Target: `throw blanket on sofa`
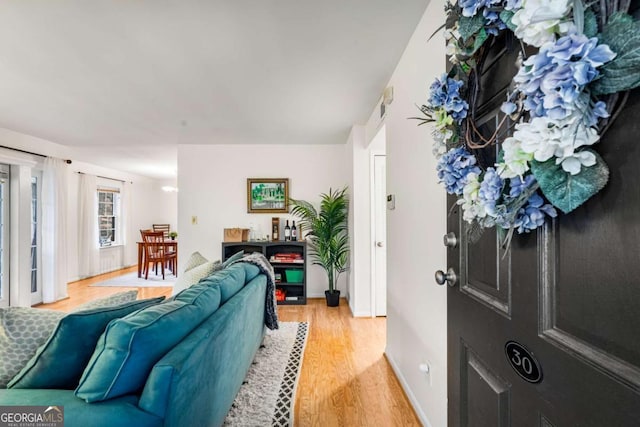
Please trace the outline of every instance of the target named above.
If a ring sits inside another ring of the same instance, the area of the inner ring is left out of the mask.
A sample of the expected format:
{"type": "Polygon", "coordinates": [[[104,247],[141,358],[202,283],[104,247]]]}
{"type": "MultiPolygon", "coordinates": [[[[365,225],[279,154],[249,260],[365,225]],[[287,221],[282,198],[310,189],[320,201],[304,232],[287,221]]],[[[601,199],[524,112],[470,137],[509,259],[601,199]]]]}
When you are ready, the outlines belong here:
{"type": "Polygon", "coordinates": [[[267,283],[265,307],[265,325],[272,330],[278,329],[278,320],[276,308],[275,285],[275,277],[273,267],[262,253],[255,252],[246,255],[238,260],[233,261],[228,265],[231,265],[237,262],[247,262],[257,266],[263,274],[267,275],[267,283]]]}

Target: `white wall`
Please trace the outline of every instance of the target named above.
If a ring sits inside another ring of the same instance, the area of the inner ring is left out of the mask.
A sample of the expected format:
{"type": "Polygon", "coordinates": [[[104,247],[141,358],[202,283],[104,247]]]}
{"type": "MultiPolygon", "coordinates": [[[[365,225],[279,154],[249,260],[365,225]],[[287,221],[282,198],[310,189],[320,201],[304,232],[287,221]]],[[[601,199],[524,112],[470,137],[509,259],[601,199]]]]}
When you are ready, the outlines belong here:
{"type": "MultiPolygon", "coordinates": [[[[320,194],[328,192],[330,188],[341,188],[349,184],[347,145],[271,145],[249,144],[244,145],[178,145],[178,223],[180,246],[179,264],[183,264],[192,252],[199,251],[208,259],[220,259],[224,228],[240,227],[249,228],[250,222],[259,227],[262,233],[271,235],[271,218],[294,219],[289,214],[247,214],[246,178],[289,178],[291,198],[303,199],[318,205],[320,194]],[[191,225],[191,216],[197,216],[199,224],[191,225]]],[[[327,286],[326,275],[320,267],[308,264],[307,297],[323,297],[327,286]]],[[[346,288],[346,275],[341,275],[339,286],[344,295],[346,288]]]]}
{"type": "Polygon", "coordinates": [[[350,258],[349,303],[353,315],[357,317],[372,316],[371,296],[372,288],[372,195],[372,162],[371,157],[376,154],[385,154],[385,138],[384,129],[374,136],[373,140],[367,139],[364,126],[355,125],[352,129],[347,144],[347,149],[351,166],[350,177],[351,198],[350,202],[349,233],[351,251],[350,258]]]}
{"type": "MultiPolygon", "coordinates": [[[[169,193],[161,190],[163,185],[175,185],[175,181],[159,181],[78,161],[74,161],[69,167],[71,171],[84,173],[121,180],[130,183],[131,198],[132,205],[129,212],[132,217],[130,229],[126,238],[127,245],[100,248],[100,274],[137,264],[137,248],[136,243],[141,238],[139,230],[151,228],[153,223],[170,223],[173,230],[177,228],[177,194],[173,192],[169,193]]],[[[69,182],[68,230],[69,254],[68,271],[69,281],[80,279],[78,261],[78,232],[79,228],[78,203],[79,173],[72,173],[69,182]]],[[[99,179],[99,184],[116,188],[121,188],[122,182],[106,179],[99,179]]]]}
{"type": "Polygon", "coordinates": [[[369,166],[363,126],[353,126],[347,145],[350,156],[350,183],[351,193],[349,219],[349,235],[351,251],[350,253],[349,302],[351,310],[354,316],[371,316],[370,297],[370,285],[371,281],[370,270],[369,243],[370,225],[369,186],[368,173],[369,166]]]}
{"type": "MultiPolygon", "coordinates": [[[[446,288],[434,284],[433,271],[446,268],[446,252],[441,239],[446,232],[446,206],[445,193],[437,181],[434,158],[431,153],[432,140],[428,126],[417,127],[417,121],[407,119],[419,113],[416,106],[426,102],[429,84],[445,70],[445,53],[443,39],[439,33],[429,42],[428,37],[444,22],[444,0],[430,2],[389,83],[394,89],[394,100],[387,110],[385,121],[387,141],[387,193],[396,195],[396,209],[387,212],[388,258],[387,356],[423,423],[434,427],[447,426],[447,319],[446,288]],[[419,363],[428,362],[431,366],[431,378],[419,371],[419,363]]],[[[366,127],[366,136],[369,140],[376,132],[379,113],[376,107],[366,127]]]]}
{"type": "MultiPolygon", "coordinates": [[[[71,172],[68,190],[69,194],[67,210],[68,234],[65,238],[68,248],[67,272],[69,281],[79,280],[78,257],[78,196],[79,176],[76,172],[82,172],[130,182],[132,194],[132,228],[127,240],[129,245],[101,249],[100,254],[101,258],[100,263],[103,272],[136,264],[137,260],[136,242],[139,238],[139,228],[150,228],[152,222],[167,222],[177,225],[177,193],[164,193],[160,188],[168,182],[160,182],[144,177],[74,160],[74,148],[9,130],[0,128],[0,145],[73,161],[68,167],[71,172]]],[[[12,269],[20,268],[25,271],[12,271],[12,277],[24,278],[18,283],[11,282],[12,302],[21,305],[28,305],[30,296],[28,291],[30,276],[30,263],[15,259],[11,263],[12,269]],[[14,300],[13,293],[20,296],[14,300]]],[[[0,148],[0,162],[14,166],[20,165],[34,171],[42,171],[43,157],[23,153],[5,148],[0,148]]],[[[30,246],[29,227],[16,233],[18,222],[12,220],[12,246],[10,250],[13,258],[23,253],[31,253],[22,249],[30,246]]],[[[30,207],[30,182],[27,191],[18,193],[21,200],[26,198],[30,207]]],[[[30,172],[24,176],[30,180],[30,172]]],[[[27,221],[30,214],[27,209],[27,221]]],[[[12,200],[12,206],[17,200],[12,200]]]]}

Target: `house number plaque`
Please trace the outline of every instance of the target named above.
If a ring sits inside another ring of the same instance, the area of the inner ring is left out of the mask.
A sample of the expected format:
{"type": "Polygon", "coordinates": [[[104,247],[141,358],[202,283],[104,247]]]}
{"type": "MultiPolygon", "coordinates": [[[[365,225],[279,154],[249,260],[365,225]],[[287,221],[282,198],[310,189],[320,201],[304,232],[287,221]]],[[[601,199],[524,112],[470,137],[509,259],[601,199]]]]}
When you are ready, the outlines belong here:
{"type": "Polygon", "coordinates": [[[505,354],[511,366],[521,378],[531,383],[539,383],[542,379],[542,370],[540,365],[532,353],[522,345],[514,341],[508,341],[505,345],[505,354]]]}

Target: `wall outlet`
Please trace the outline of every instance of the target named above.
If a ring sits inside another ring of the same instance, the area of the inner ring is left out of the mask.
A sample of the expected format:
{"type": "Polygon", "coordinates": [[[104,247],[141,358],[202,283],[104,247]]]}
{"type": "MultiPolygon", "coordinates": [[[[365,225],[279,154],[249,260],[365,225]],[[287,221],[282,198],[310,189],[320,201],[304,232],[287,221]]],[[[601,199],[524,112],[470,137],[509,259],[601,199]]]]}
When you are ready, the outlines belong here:
{"type": "Polygon", "coordinates": [[[191,224],[193,225],[197,225],[198,223],[198,217],[196,216],[192,216],[191,219],[191,224]]]}
{"type": "Polygon", "coordinates": [[[390,194],[386,196],[387,208],[389,210],[394,210],[395,208],[395,195],[393,194],[390,194]]]}
{"type": "Polygon", "coordinates": [[[423,375],[424,375],[427,380],[429,385],[432,385],[431,376],[431,366],[429,362],[425,360],[421,362],[418,366],[418,368],[423,375]]]}

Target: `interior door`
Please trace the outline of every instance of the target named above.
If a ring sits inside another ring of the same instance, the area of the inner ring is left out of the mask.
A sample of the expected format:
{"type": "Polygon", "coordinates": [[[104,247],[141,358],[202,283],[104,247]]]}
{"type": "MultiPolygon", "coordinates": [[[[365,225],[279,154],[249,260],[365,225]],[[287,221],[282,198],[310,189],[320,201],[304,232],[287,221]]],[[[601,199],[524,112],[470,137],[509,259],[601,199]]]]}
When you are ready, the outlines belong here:
{"type": "MultiPolygon", "coordinates": [[[[562,214],[535,233],[514,236],[509,252],[502,250],[496,230],[486,230],[478,241],[471,242],[458,208],[448,211],[448,261],[448,266],[457,276],[448,290],[449,425],[457,426],[640,426],[640,223],[640,148],[636,140],[640,132],[640,90],[631,93],[625,109],[596,148],[611,169],[610,180],[605,189],[569,215],[562,214]]],[[[491,97],[485,94],[488,106],[480,125],[483,132],[492,133],[497,121],[496,104],[492,106],[491,97]]],[[[502,79],[490,70],[488,77],[497,90],[502,79]]],[[[489,150],[483,154],[489,159],[496,153],[489,150]]],[[[512,74],[499,67],[508,80],[512,74]]],[[[455,199],[449,197],[449,206],[455,205],[455,199]]]]}
{"type": "Polygon", "coordinates": [[[10,245],[10,207],[9,203],[10,199],[10,169],[9,165],[0,164],[0,307],[8,307],[10,299],[9,295],[10,287],[9,277],[10,263],[10,253],[9,249],[10,245]]]}
{"type": "Polygon", "coordinates": [[[374,155],[374,187],[373,191],[374,215],[374,256],[373,260],[374,266],[374,272],[373,276],[375,300],[374,307],[374,316],[386,316],[387,298],[387,264],[386,241],[386,156],[382,155],[374,155]]]}

